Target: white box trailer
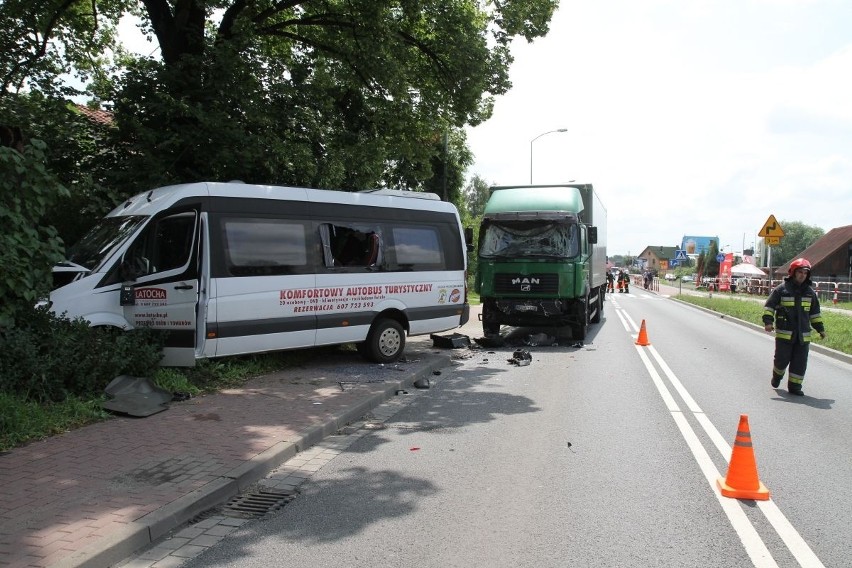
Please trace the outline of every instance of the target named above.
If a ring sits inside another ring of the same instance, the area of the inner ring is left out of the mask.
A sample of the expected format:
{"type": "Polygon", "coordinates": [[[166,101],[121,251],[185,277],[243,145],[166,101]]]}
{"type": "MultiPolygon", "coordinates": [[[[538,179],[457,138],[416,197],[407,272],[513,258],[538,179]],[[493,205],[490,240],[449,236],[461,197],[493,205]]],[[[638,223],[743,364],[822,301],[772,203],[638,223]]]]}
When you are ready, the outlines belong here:
{"type": "Polygon", "coordinates": [[[111,326],[127,329],[145,327],[166,331],[163,365],[193,365],[196,359],[355,342],[363,356],[377,362],[395,361],[404,350],[405,336],[432,333],[455,329],[469,319],[466,284],[466,239],[456,208],[434,194],[388,190],[355,193],[290,187],[204,182],[159,188],[134,196],[114,209],[78,243],[69,249],[66,260],[55,267],[50,310],[71,318],[82,317],[93,326],[111,326]]]}

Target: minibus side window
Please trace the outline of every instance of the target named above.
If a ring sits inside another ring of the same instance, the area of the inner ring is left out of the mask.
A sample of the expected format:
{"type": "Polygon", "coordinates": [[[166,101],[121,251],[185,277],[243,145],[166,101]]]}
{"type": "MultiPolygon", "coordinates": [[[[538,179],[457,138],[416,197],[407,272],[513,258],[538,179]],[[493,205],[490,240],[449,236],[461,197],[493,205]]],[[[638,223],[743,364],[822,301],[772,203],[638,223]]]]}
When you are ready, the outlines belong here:
{"type": "Polygon", "coordinates": [[[440,242],[440,236],[434,227],[394,227],[392,231],[393,241],[393,249],[397,264],[401,267],[409,267],[422,270],[429,269],[443,269],[445,263],[440,242]]]}
{"type": "Polygon", "coordinates": [[[130,247],[124,257],[124,265],[130,269],[136,278],[152,274],[176,269],[184,267],[189,260],[194,242],[196,218],[196,212],[187,212],[151,221],[130,247]]]}
{"type": "Polygon", "coordinates": [[[224,218],[222,222],[225,250],[226,269],[232,276],[254,276],[305,273],[308,269],[308,256],[307,235],[305,223],[297,221],[265,218],[224,218]]]}
{"type": "Polygon", "coordinates": [[[334,224],[322,224],[319,231],[323,242],[328,244],[324,248],[324,261],[327,267],[377,267],[382,265],[382,248],[380,232],[376,227],[334,224]]]}

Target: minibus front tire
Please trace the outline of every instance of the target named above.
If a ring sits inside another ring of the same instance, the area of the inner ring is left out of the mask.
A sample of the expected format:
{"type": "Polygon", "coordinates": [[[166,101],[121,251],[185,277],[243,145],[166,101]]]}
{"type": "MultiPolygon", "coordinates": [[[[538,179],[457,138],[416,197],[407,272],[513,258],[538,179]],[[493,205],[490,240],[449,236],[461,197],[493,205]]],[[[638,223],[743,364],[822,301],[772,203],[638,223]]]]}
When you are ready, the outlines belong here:
{"type": "Polygon", "coordinates": [[[405,347],[405,333],[403,327],[398,321],[388,318],[383,318],[374,322],[365,341],[357,345],[359,353],[370,361],[378,363],[391,363],[399,359],[405,347]]]}

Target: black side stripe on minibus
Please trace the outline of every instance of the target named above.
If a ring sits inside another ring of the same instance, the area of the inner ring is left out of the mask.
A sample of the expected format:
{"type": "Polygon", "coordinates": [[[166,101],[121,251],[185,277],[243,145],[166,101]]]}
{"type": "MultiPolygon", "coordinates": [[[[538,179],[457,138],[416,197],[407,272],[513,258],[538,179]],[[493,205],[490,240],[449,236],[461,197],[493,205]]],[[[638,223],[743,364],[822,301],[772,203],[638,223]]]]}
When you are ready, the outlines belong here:
{"type": "Polygon", "coordinates": [[[195,348],[195,329],[190,329],[188,330],[163,330],[166,335],[164,345],[165,347],[176,348],[195,348]]]}
{"type": "MultiPolygon", "coordinates": [[[[317,329],[326,329],[342,327],[345,321],[347,326],[371,325],[378,315],[377,312],[369,311],[371,312],[361,312],[342,314],[319,315],[317,322],[317,329]]],[[[460,316],[463,306],[457,305],[451,306],[437,306],[405,309],[405,315],[409,321],[414,321],[434,319],[457,316],[460,316]]]]}
{"type": "Polygon", "coordinates": [[[448,305],[423,307],[407,309],[406,312],[410,320],[423,320],[443,318],[456,316],[460,316],[464,308],[464,304],[450,304],[448,305]]]}
{"type": "Polygon", "coordinates": [[[316,316],[289,317],[254,320],[246,320],[231,322],[220,322],[216,324],[208,324],[206,329],[208,339],[213,332],[215,338],[226,338],[303,331],[315,329],[316,316]]]}

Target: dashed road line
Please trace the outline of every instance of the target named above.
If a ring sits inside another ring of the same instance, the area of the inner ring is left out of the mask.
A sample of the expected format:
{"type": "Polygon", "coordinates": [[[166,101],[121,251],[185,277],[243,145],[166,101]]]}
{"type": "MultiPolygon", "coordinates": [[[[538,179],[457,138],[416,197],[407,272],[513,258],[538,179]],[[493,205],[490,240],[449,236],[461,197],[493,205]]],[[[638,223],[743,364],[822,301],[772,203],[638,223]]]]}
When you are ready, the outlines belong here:
{"type": "MultiPolygon", "coordinates": [[[[651,355],[670,383],[726,462],[730,461],[731,447],[724,439],[666,362],[653,346],[634,346],[653,382],[717,499],[742,543],[754,566],[772,568],[778,566],[766,545],[736,499],[724,497],[717,488],[716,481],[723,476],[719,473],[706,450],[647,354],[651,355]]],[[[825,568],[821,561],[773,501],[756,501],[757,505],[800,566],[804,568],[825,568]]],[[[638,335],[639,328],[629,315],[616,305],[618,316],[634,341],[638,335]]]]}

